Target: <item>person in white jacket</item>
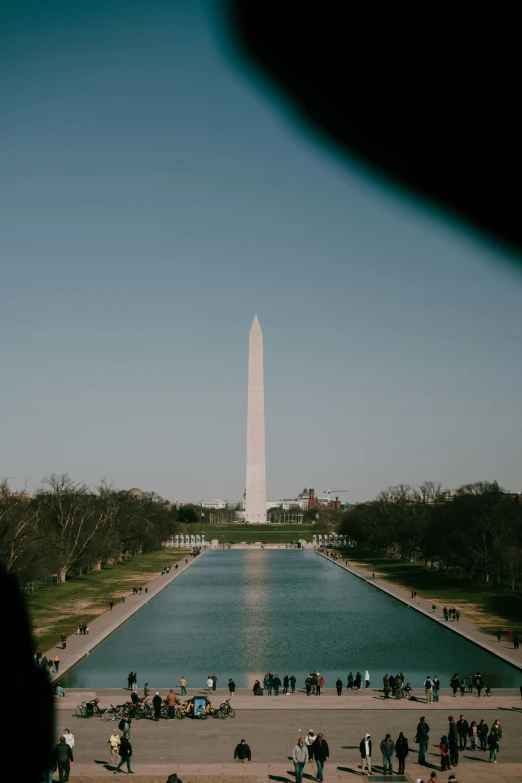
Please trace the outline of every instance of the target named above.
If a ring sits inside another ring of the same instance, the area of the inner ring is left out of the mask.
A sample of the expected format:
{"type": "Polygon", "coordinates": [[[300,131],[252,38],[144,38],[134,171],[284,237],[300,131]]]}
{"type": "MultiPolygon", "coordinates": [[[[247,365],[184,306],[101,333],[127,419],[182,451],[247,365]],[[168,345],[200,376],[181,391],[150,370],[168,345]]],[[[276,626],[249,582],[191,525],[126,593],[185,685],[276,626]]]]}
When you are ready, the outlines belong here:
{"type": "Polygon", "coordinates": [[[313,755],[312,746],[316,739],[316,736],[311,728],[308,733],[305,737],[304,742],[307,748],[308,754],[308,759],[310,763],[313,761],[313,755]]]}
{"type": "Polygon", "coordinates": [[[368,670],[366,670],[364,679],[365,681],[365,687],[368,688],[370,687],[370,675],[368,670]]]}
{"type": "Polygon", "coordinates": [[[299,737],[297,742],[292,751],[292,757],[295,769],[295,783],[302,783],[303,777],[303,770],[307,760],[308,760],[308,750],[304,743],[303,737],[299,737]]]}
{"type": "Polygon", "coordinates": [[[71,749],[72,750],[73,750],[75,742],[74,736],[73,735],[71,731],[67,728],[66,728],[63,735],[67,744],[71,749]]]}

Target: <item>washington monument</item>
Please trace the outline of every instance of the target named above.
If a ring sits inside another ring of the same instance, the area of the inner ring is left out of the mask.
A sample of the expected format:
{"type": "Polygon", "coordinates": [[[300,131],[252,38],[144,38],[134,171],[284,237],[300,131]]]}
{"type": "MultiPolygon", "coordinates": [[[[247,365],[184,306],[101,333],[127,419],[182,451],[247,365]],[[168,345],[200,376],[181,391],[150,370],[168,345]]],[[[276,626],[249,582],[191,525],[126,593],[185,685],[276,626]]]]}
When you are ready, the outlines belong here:
{"type": "Polygon", "coordinates": [[[246,522],[257,524],[266,522],[266,477],[265,454],[264,376],[263,371],[263,336],[259,321],[256,314],[249,335],[248,405],[247,416],[247,448],[246,481],[245,516],[246,522]]]}

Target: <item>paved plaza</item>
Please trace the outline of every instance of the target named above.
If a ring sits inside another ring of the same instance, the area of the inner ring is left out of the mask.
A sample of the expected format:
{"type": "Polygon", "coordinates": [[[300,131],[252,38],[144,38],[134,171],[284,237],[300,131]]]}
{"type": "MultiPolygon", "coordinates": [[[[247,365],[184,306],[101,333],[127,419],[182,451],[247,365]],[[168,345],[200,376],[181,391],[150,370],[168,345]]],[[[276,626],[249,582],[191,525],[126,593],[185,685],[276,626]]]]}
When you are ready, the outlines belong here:
{"type": "MultiPolygon", "coordinates": [[[[223,781],[229,778],[235,783],[273,780],[293,781],[292,768],[289,758],[296,739],[311,729],[323,732],[330,746],[331,757],[327,767],[325,781],[341,781],[360,777],[358,744],[366,730],[372,735],[374,746],[375,781],[379,780],[382,762],[377,748],[388,731],[394,739],[403,731],[412,749],[406,765],[406,778],[395,776],[397,780],[427,780],[432,769],[440,769],[439,754],[436,744],[447,731],[449,713],[457,719],[462,712],[468,721],[484,718],[489,726],[499,717],[504,731],[498,765],[489,765],[489,753],[464,752],[457,771],[459,782],[484,781],[522,781],[522,701],[513,690],[504,695],[505,706],[493,706],[491,699],[470,696],[454,700],[449,692],[443,694],[441,703],[430,705],[405,701],[384,703],[376,690],[341,697],[329,692],[318,697],[297,693],[289,697],[252,697],[245,691],[237,692],[233,698],[237,717],[228,719],[137,721],[132,722],[133,768],[136,780],[165,782],[169,773],[177,772],[183,782],[210,783],[211,779],[223,781]],[[420,715],[425,715],[430,728],[431,745],[427,758],[430,768],[420,767],[416,764],[417,748],[413,740],[420,715]],[[233,763],[233,749],[243,736],[252,748],[252,762],[247,768],[233,763]],[[356,698],[357,708],[345,709],[356,698]]],[[[74,774],[85,782],[112,774],[108,764],[108,738],[116,723],[97,718],[85,719],[74,717],[70,703],[57,710],[58,729],[70,728],[76,738],[74,774]]],[[[121,703],[129,697],[129,692],[123,690],[97,691],[101,704],[121,703]]],[[[91,698],[93,691],[73,691],[66,699],[85,697],[91,698]]],[[[229,694],[219,688],[212,699],[215,705],[229,694]]],[[[316,766],[309,764],[306,771],[312,776],[316,766]]],[[[441,783],[447,783],[447,772],[440,776],[441,783]]],[[[189,696],[200,692],[189,689],[189,696]]]]}

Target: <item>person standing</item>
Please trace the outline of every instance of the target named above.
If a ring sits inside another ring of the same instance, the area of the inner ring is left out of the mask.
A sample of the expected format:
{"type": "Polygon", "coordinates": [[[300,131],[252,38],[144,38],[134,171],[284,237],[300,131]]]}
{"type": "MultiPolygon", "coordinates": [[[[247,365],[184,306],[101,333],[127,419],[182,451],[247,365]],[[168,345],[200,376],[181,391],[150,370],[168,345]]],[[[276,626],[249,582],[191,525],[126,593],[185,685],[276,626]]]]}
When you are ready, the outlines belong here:
{"type": "Polygon", "coordinates": [[[61,736],[59,742],[54,749],[54,770],[58,769],[59,775],[59,783],[67,783],[69,779],[71,764],[74,763],[73,753],[64,736],[61,736]]]}
{"type": "Polygon", "coordinates": [[[435,675],[433,679],[433,702],[439,702],[440,681],[437,675],[435,675]]]}
{"type": "Polygon", "coordinates": [[[464,752],[467,748],[467,743],[469,732],[469,725],[467,720],[465,720],[463,715],[460,715],[459,721],[457,723],[457,729],[458,733],[460,750],[464,752]]]}
{"type": "Polygon", "coordinates": [[[347,689],[353,689],[354,685],[354,678],[352,673],[351,670],[348,674],[347,679],[347,689]]]}
{"type": "Polygon", "coordinates": [[[362,760],[361,769],[361,773],[362,775],[366,774],[371,775],[371,766],[372,744],[370,734],[366,733],[364,737],[361,741],[359,747],[362,760]]]}
{"type": "Polygon", "coordinates": [[[448,720],[449,720],[448,736],[449,744],[450,758],[452,766],[458,766],[459,760],[459,742],[457,725],[454,721],[453,716],[449,716],[448,720]]]}
{"type": "Polygon", "coordinates": [[[471,748],[474,753],[477,749],[477,744],[479,739],[478,732],[478,727],[476,721],[472,721],[469,727],[468,734],[470,741],[471,748]]]}
{"type": "Polygon", "coordinates": [[[459,677],[457,673],[456,673],[451,677],[450,684],[450,685],[453,691],[453,697],[456,697],[458,689],[460,684],[459,677]]]}
{"type": "Polygon", "coordinates": [[[500,743],[499,738],[493,727],[487,740],[488,744],[490,753],[489,763],[497,763],[497,755],[499,748],[500,743]]]}
{"type": "Polygon", "coordinates": [[[404,736],[401,731],[395,743],[395,751],[398,761],[398,775],[405,775],[405,759],[409,752],[408,741],[404,736]]]}
{"type": "Polygon", "coordinates": [[[177,704],[179,704],[179,701],[173,690],[174,689],[170,689],[169,693],[167,694],[166,701],[169,718],[172,721],[175,717],[175,709],[177,704]]]}
{"type": "Polygon", "coordinates": [[[302,783],[303,777],[303,770],[308,759],[308,752],[302,737],[299,737],[292,751],[292,758],[295,770],[295,783],[302,783]]]}
{"type": "Polygon", "coordinates": [[[368,670],[366,670],[364,679],[365,681],[365,688],[369,688],[370,686],[370,675],[368,670]]]}
{"type": "Polygon", "coordinates": [[[329,757],[329,747],[322,733],[319,733],[312,747],[313,753],[317,767],[317,772],[316,777],[318,781],[323,781],[323,775],[324,765],[329,757]]]}
{"type": "Polygon", "coordinates": [[[339,676],[336,682],[337,694],[339,696],[341,696],[342,693],[343,683],[340,677],[339,676]]]}
{"type": "Polygon", "coordinates": [[[514,649],[518,650],[519,648],[519,637],[517,633],[516,632],[513,636],[513,639],[514,649]]]}
{"type": "Polygon", "coordinates": [[[485,753],[486,750],[488,733],[489,731],[488,725],[485,723],[484,719],[481,719],[479,724],[477,728],[477,731],[480,743],[480,750],[485,753]]]}
{"type": "Polygon", "coordinates": [[[308,733],[305,737],[305,744],[307,748],[308,752],[308,758],[310,764],[313,760],[313,744],[316,740],[316,736],[311,728],[308,733]]]}
{"type": "Polygon", "coordinates": [[[132,690],[133,672],[131,671],[128,675],[128,690],[132,690]]]}
{"type": "Polygon", "coordinates": [[[133,672],[131,687],[132,690],[137,691],[138,686],[137,683],[137,673],[135,672],[133,672]]]}
{"type": "Polygon", "coordinates": [[[433,699],[433,682],[430,677],[431,676],[427,676],[427,677],[424,684],[427,701],[428,704],[432,703],[433,699]]]}
{"type": "Polygon", "coordinates": [[[119,760],[119,750],[121,741],[118,733],[116,729],[114,729],[111,734],[109,738],[108,742],[110,746],[110,766],[117,767],[119,760]]]}
{"type": "Polygon", "coordinates": [[[212,689],[214,691],[216,691],[217,685],[217,677],[214,672],[214,674],[211,675],[211,678],[213,682],[212,689]]]}
{"type": "Polygon", "coordinates": [[[149,683],[145,683],[144,688],[144,698],[148,698],[150,694],[150,690],[148,684],[149,683]]]}
{"type": "Polygon", "coordinates": [[[228,687],[230,695],[233,695],[235,691],[236,685],[234,681],[230,678],[228,683],[228,687]]]}
{"type": "Polygon", "coordinates": [[[211,676],[209,675],[207,679],[207,688],[209,696],[212,693],[213,689],[214,682],[211,676]]]}
{"type": "Polygon", "coordinates": [[[422,716],[418,725],[417,726],[417,740],[419,745],[418,758],[418,765],[426,765],[425,756],[429,741],[429,726],[426,722],[424,716],[422,716]]]}
{"type": "Polygon", "coordinates": [[[289,683],[289,676],[287,675],[285,675],[283,679],[283,694],[287,694],[288,693],[289,683]]]}
{"type": "Polygon", "coordinates": [[[441,737],[440,742],[438,746],[441,754],[441,771],[449,770],[450,768],[449,742],[447,735],[441,737]]]}
{"type": "Polygon", "coordinates": [[[234,753],[234,760],[239,763],[251,763],[251,751],[249,746],[246,742],[245,739],[241,739],[239,744],[236,747],[234,753]]]}
{"type": "Polygon", "coordinates": [[[155,721],[159,721],[162,704],[162,699],[158,692],[156,692],[152,700],[155,718],[154,717],[155,721]]]}
{"type": "Polygon", "coordinates": [[[275,676],[272,682],[274,690],[274,695],[277,696],[279,695],[279,689],[281,685],[281,681],[277,673],[275,676]]]}
{"type": "Polygon", "coordinates": [[[59,672],[59,666],[60,660],[58,656],[59,655],[55,655],[54,660],[55,671],[56,673],[59,672]]]}
{"type": "Polygon", "coordinates": [[[109,601],[110,611],[114,610],[113,609],[113,605],[114,603],[112,599],[109,601]]]}
{"type": "Polygon", "coordinates": [[[380,746],[381,753],[383,757],[383,774],[385,775],[389,773],[391,776],[393,773],[393,765],[392,763],[393,753],[395,749],[395,744],[391,738],[391,734],[386,734],[386,738],[381,741],[380,746]]]}
{"type": "Polygon", "coordinates": [[[291,692],[294,693],[295,691],[296,679],[294,675],[293,675],[288,679],[290,680],[291,692]]]}
{"type": "Polygon", "coordinates": [[[186,690],[186,680],[183,675],[182,677],[181,675],[179,682],[180,682],[181,690],[181,695],[186,695],[187,691],[186,690]]]}
{"type": "Polygon", "coordinates": [[[131,768],[132,746],[130,741],[128,732],[125,732],[120,742],[119,751],[120,760],[114,774],[120,774],[121,768],[125,762],[127,766],[127,774],[133,774],[131,768]]]}

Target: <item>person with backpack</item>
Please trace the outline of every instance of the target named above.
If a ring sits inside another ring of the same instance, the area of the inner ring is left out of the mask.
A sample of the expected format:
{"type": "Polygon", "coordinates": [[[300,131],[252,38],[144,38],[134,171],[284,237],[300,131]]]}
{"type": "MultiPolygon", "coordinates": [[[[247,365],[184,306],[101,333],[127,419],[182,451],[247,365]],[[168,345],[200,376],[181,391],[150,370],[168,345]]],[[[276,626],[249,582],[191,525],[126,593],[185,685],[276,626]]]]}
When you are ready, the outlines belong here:
{"type": "Polygon", "coordinates": [[[118,726],[119,730],[123,732],[130,732],[130,729],[132,721],[131,720],[128,713],[125,713],[120,722],[118,726]]]}
{"type": "Polygon", "coordinates": [[[124,732],[123,736],[121,739],[119,750],[120,761],[114,773],[115,774],[120,774],[121,768],[125,762],[127,765],[127,774],[133,774],[131,768],[132,746],[130,742],[129,736],[128,732],[124,732]]]}

